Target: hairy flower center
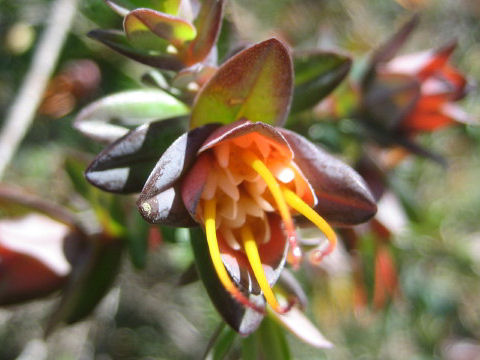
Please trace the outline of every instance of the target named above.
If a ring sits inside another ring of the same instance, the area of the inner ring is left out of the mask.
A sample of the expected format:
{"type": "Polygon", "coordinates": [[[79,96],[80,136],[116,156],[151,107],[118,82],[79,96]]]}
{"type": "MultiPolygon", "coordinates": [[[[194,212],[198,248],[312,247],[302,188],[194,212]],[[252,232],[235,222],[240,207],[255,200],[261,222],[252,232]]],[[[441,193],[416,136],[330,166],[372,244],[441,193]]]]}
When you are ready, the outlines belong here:
{"type": "Polygon", "coordinates": [[[296,266],[301,258],[301,252],[296,240],[295,230],[291,214],[291,209],[304,215],[323,230],[329,239],[334,239],[335,235],[326,222],[311,208],[316,201],[315,196],[304,176],[296,165],[288,148],[258,133],[251,133],[246,135],[223,141],[201,155],[209,157],[210,169],[199,203],[199,214],[204,220],[210,253],[217,273],[224,286],[236,298],[244,304],[255,308],[232,283],[223,265],[218,248],[217,237],[232,249],[245,254],[255,277],[268,303],[275,311],[282,313],[290,308],[280,306],[275,297],[263,269],[258,247],[272,240],[268,214],[274,212],[281,216],[290,246],[289,261],[296,266]]]}

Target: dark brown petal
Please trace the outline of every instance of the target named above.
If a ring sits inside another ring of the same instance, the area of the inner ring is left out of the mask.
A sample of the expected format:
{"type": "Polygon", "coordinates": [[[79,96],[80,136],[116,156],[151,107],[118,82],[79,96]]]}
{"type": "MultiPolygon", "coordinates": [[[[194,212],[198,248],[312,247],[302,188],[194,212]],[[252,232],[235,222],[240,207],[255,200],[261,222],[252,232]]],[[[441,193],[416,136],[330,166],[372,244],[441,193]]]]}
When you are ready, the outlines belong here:
{"type": "Polygon", "coordinates": [[[152,172],[147,180],[138,200],[137,205],[142,215],[148,222],[181,226],[192,226],[194,223],[184,206],[181,200],[180,191],[178,180],[192,167],[198,157],[196,155],[198,150],[208,136],[219,125],[209,124],[190,131],[181,136],[163,153],[152,172]]]}
{"type": "Polygon", "coordinates": [[[211,170],[211,166],[214,160],[208,155],[197,158],[197,160],[190,170],[183,179],[181,186],[181,193],[184,205],[189,213],[196,221],[200,222],[197,211],[199,201],[208,177],[208,174],[211,170]]]}
{"type": "Polygon", "coordinates": [[[162,154],[174,140],[184,133],[186,128],[184,118],[173,118],[142,125],[131,131],[104,149],[94,160],[89,166],[85,172],[85,176],[90,183],[106,191],[118,193],[129,193],[140,192],[158,160],[159,154],[162,154]]]}
{"type": "Polygon", "coordinates": [[[377,209],[374,199],[363,179],[352,168],[321,149],[300,135],[285,129],[279,129],[287,140],[294,153],[294,161],[300,168],[314,190],[318,200],[314,209],[329,222],[334,225],[347,226],[365,222],[375,214],[377,209]]]}
{"type": "MultiPolygon", "coordinates": [[[[225,289],[218,278],[212,263],[208,249],[206,238],[202,230],[199,228],[191,230],[191,242],[199,275],[205,287],[212,302],[224,320],[228,324],[236,331],[245,336],[256,330],[263,318],[263,315],[238,303],[225,289]]],[[[252,302],[264,308],[265,304],[264,296],[250,294],[246,294],[252,302]]]]}
{"type": "Polygon", "coordinates": [[[405,43],[414,29],[416,28],[419,22],[419,18],[418,15],[414,15],[410,20],[405,23],[402,27],[373,53],[369,66],[362,80],[362,87],[365,88],[369,86],[370,81],[372,81],[375,75],[376,67],[381,63],[391,60],[405,43]]]}
{"type": "Polygon", "coordinates": [[[260,122],[255,122],[253,123],[245,119],[241,119],[233,123],[220,127],[211,133],[199,150],[199,153],[211,148],[222,141],[235,138],[244,135],[256,132],[266,137],[271,139],[280,145],[291,151],[288,143],[280,132],[273,126],[260,122]]]}

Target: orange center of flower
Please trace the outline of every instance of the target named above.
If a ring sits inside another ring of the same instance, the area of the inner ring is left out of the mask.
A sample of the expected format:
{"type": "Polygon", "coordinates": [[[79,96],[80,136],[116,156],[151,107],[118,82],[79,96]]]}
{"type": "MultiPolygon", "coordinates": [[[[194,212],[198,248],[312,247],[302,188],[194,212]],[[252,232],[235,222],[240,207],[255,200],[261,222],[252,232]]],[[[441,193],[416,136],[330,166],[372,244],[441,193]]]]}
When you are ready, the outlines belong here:
{"type": "Polygon", "coordinates": [[[209,150],[200,155],[210,157],[211,168],[199,202],[198,214],[204,221],[209,250],[217,274],[224,287],[241,303],[258,311],[263,311],[249,301],[233,283],[225,268],[221,258],[217,236],[233,250],[244,253],[267,302],[276,312],[283,313],[289,310],[289,306],[281,306],[274,295],[263,268],[258,246],[271,241],[271,229],[266,215],[271,212],[278,213],[281,217],[290,247],[288,260],[297,267],[302,255],[297,240],[291,211],[302,214],[320,228],[329,240],[329,247],[325,253],[332,252],[336,242],[335,234],[327,222],[311,208],[317,200],[308,183],[293,159],[290,149],[259,133],[250,133],[235,138],[222,141],[209,150]]]}

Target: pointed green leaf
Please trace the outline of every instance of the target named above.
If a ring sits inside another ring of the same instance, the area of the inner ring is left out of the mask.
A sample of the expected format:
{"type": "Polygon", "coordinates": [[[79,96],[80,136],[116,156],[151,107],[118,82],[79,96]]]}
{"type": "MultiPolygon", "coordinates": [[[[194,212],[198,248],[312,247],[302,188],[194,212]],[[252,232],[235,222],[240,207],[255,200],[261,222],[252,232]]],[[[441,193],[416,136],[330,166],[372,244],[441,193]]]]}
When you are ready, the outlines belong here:
{"type": "Polygon", "coordinates": [[[326,52],[318,52],[314,53],[304,53],[296,54],[294,58],[295,82],[294,95],[292,105],[292,112],[298,112],[309,108],[315,105],[326,96],[332,92],[341,82],[349,72],[351,65],[351,59],[346,56],[334,53],[326,52]]]}
{"type": "Polygon", "coordinates": [[[199,94],[192,110],[191,128],[214,122],[228,124],[241,118],[245,118],[254,122],[259,121],[269,124],[282,125],[287,115],[291,100],[293,77],[292,64],[289,51],[281,42],[275,39],[271,39],[255,45],[245,50],[233,57],[220,67],[217,72],[207,83],[199,94]]]}
{"type": "Polygon", "coordinates": [[[93,188],[89,185],[84,176],[84,170],[87,164],[77,159],[72,156],[68,156],[65,160],[64,164],[64,168],[69,178],[72,183],[74,188],[77,193],[86,199],[89,199],[91,195],[91,190],[93,188]]]}
{"type": "Polygon", "coordinates": [[[233,329],[226,327],[218,339],[214,347],[212,352],[213,360],[223,360],[226,356],[231,348],[234,342],[237,337],[237,333],[233,329]]]}
{"type": "Polygon", "coordinates": [[[88,32],[88,36],[100,42],[119,53],[143,64],[162,69],[176,71],[181,69],[186,66],[175,56],[167,54],[152,54],[148,51],[133,47],[128,40],[123,32],[114,30],[102,30],[99,29],[88,32]]]}
{"type": "Polygon", "coordinates": [[[75,119],[74,127],[85,135],[98,141],[105,142],[111,142],[125,135],[130,128],[157,120],[165,119],[188,114],[189,110],[187,106],[172,96],[159,89],[146,89],[142,90],[135,90],[123,92],[107,96],[91,104],[82,110],[75,119]]]}
{"type": "Polygon", "coordinates": [[[134,207],[128,215],[127,220],[127,232],[126,236],[127,248],[133,265],[138,269],[143,269],[146,264],[148,249],[148,240],[150,225],[146,222],[144,220],[134,207]]]}
{"type": "Polygon", "coordinates": [[[280,360],[287,360],[292,359],[290,352],[288,343],[285,336],[283,329],[279,327],[279,325],[273,321],[268,317],[266,317],[259,328],[258,333],[260,339],[261,345],[261,353],[264,355],[259,358],[268,358],[280,360]]]}
{"type": "Polygon", "coordinates": [[[208,56],[216,42],[219,35],[222,22],[222,16],[224,0],[203,0],[200,12],[194,22],[198,35],[191,43],[188,50],[189,58],[185,59],[188,64],[192,65],[197,62],[200,62],[208,56]]]}
{"type": "Polygon", "coordinates": [[[160,51],[164,52],[167,44],[171,43],[179,49],[185,41],[192,40],[196,35],[196,30],[194,26],[185,20],[149,9],[138,9],[131,12],[125,17],[124,24],[124,29],[128,38],[134,46],[147,50],[160,51]]]}

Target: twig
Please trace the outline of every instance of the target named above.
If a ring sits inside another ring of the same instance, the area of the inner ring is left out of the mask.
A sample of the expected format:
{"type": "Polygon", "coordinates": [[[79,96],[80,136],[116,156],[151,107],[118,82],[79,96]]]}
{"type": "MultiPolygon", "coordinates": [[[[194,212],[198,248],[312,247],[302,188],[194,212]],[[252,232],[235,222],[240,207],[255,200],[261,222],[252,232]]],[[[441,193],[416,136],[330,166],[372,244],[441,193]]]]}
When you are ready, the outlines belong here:
{"type": "Polygon", "coordinates": [[[47,26],[43,33],[36,50],[29,70],[23,82],[18,94],[7,115],[4,126],[0,135],[0,179],[2,178],[5,170],[30,126],[42,97],[61,50],[75,13],[78,0],[55,0],[51,9],[51,14],[48,20],[47,26]]]}

